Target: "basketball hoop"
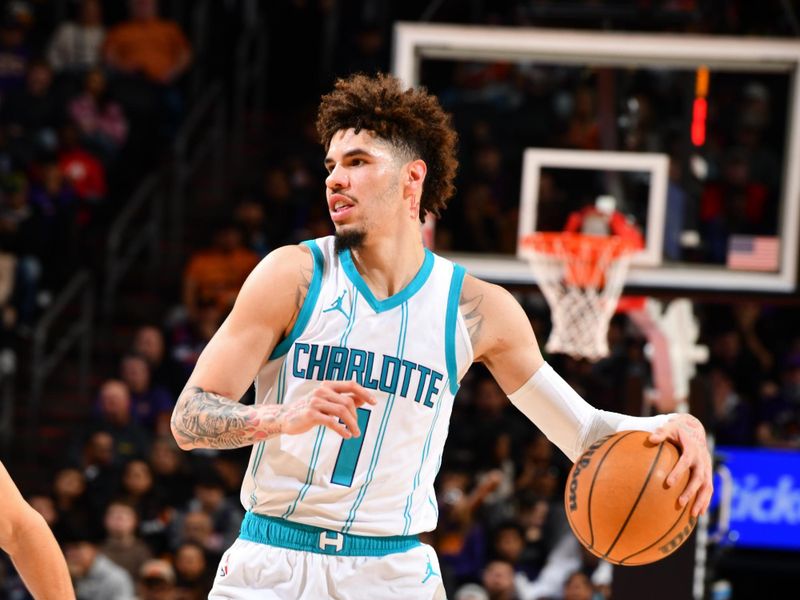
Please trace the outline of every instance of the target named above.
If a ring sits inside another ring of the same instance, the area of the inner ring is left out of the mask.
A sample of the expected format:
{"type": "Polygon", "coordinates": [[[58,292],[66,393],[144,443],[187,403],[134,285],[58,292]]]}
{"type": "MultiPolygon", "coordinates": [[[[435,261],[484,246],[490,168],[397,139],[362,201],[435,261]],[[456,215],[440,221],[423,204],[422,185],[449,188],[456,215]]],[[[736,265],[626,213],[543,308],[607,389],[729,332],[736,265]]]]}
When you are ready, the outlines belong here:
{"type": "Polygon", "coordinates": [[[607,334],[608,326],[622,291],[631,256],[638,248],[634,242],[619,236],[596,236],[565,232],[541,232],[528,235],[521,239],[520,247],[551,309],[553,327],[546,346],[549,352],[567,354],[574,357],[595,360],[608,355],[607,334]]]}

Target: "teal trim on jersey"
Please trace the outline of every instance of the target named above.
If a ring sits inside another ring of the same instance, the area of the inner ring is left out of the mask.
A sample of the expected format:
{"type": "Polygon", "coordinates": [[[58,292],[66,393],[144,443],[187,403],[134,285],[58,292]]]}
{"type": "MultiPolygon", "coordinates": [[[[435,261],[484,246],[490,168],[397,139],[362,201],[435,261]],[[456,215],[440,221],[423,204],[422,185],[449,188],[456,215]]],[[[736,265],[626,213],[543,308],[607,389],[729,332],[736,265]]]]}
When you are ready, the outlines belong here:
{"type": "Polygon", "coordinates": [[[439,415],[442,403],[442,398],[437,401],[435,411],[425,442],[419,467],[414,477],[412,490],[407,497],[404,513],[404,520],[405,524],[403,532],[403,535],[407,535],[411,525],[411,509],[413,501],[413,496],[419,484],[422,469],[429,453],[432,439],[432,435],[439,415]]]}
{"type": "MultiPolygon", "coordinates": [[[[374,472],[379,459],[380,451],[388,424],[395,398],[395,394],[393,393],[388,396],[386,407],[379,428],[371,460],[365,480],[361,487],[342,529],[342,533],[346,534],[351,528],[356,516],[356,514],[366,494],[368,488],[374,476],[374,472]]],[[[404,355],[404,351],[408,324],[408,306],[405,302],[401,304],[401,322],[398,339],[396,355],[402,360],[404,355]]]]}
{"type": "MultiPolygon", "coordinates": [[[[256,446],[255,451],[255,457],[253,463],[253,467],[250,474],[253,476],[255,485],[250,496],[251,506],[254,506],[257,500],[256,492],[258,491],[258,485],[255,479],[258,468],[262,459],[265,447],[265,441],[261,441],[256,446]]],[[[287,356],[283,362],[279,371],[277,385],[277,398],[276,403],[279,405],[283,403],[285,391],[286,381],[285,372],[286,374],[286,365],[288,358],[287,356]]]]}
{"type": "Polygon", "coordinates": [[[431,497],[430,494],[427,499],[434,509],[438,520],[438,516],[439,512],[438,506],[434,502],[431,497]]]}
{"type": "Polygon", "coordinates": [[[359,295],[358,289],[352,289],[352,300],[348,322],[342,335],[339,345],[343,347],[347,347],[347,343],[355,323],[356,311],[359,295]]]}
{"type": "Polygon", "coordinates": [[[335,484],[347,487],[351,487],[354,477],[356,468],[360,455],[369,421],[371,414],[371,410],[363,408],[357,408],[357,420],[359,431],[362,433],[356,438],[343,439],[334,466],[331,482],[335,484]]]}
{"type": "Polygon", "coordinates": [[[353,263],[352,256],[349,250],[343,250],[338,256],[345,273],[364,297],[373,310],[378,313],[397,307],[411,298],[426,282],[434,266],[434,256],[429,250],[425,248],[425,257],[419,270],[413,279],[399,292],[383,300],[377,300],[353,263]]]}
{"type": "Polygon", "coordinates": [[[299,551],[338,556],[352,556],[379,557],[407,551],[422,545],[417,536],[366,536],[347,534],[268,516],[247,512],[241,526],[239,538],[247,541],[299,551]]]}
{"type": "Polygon", "coordinates": [[[445,356],[451,393],[455,397],[459,387],[456,357],[456,328],[459,302],[465,273],[465,269],[461,265],[453,264],[453,272],[448,297],[445,322],[445,356]]]}
{"type": "Polygon", "coordinates": [[[326,430],[325,426],[319,425],[317,434],[312,451],[312,455],[305,482],[298,495],[294,501],[280,518],[286,518],[295,512],[298,503],[304,499],[304,497],[311,485],[322,442],[326,430]]]}
{"type": "Polygon", "coordinates": [[[298,339],[305,329],[312,314],[320,292],[324,266],[324,257],[322,252],[315,240],[301,242],[312,250],[314,268],[312,277],[307,294],[295,323],[288,337],[282,340],[275,348],[269,358],[270,361],[285,355],[289,350],[293,343],[298,339]]]}

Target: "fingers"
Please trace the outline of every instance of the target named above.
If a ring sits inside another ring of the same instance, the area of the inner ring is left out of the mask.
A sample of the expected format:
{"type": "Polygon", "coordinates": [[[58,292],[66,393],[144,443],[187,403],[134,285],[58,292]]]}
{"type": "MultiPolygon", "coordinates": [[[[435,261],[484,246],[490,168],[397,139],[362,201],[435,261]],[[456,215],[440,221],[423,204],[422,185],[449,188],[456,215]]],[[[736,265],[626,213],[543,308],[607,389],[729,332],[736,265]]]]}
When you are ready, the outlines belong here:
{"type": "Polygon", "coordinates": [[[667,434],[663,431],[663,427],[661,427],[652,432],[648,439],[649,442],[653,444],[659,444],[667,438],[667,434]]]}
{"type": "Polygon", "coordinates": [[[357,407],[359,407],[366,403],[372,405],[376,405],[376,399],[369,390],[355,381],[327,381],[320,387],[325,387],[339,394],[346,394],[350,396],[357,407]]]}
{"type": "Polygon", "coordinates": [[[317,391],[317,396],[324,398],[330,402],[343,406],[349,411],[353,419],[357,421],[357,410],[354,402],[351,396],[344,394],[339,394],[328,388],[320,387],[317,391]]]}
{"type": "Polygon", "coordinates": [[[315,414],[312,417],[315,421],[336,431],[346,439],[360,435],[360,431],[357,424],[357,419],[355,415],[348,406],[317,396],[312,400],[311,407],[315,414]]]}
{"type": "Polygon", "coordinates": [[[667,486],[672,487],[682,478],[684,474],[691,466],[694,461],[694,457],[691,451],[684,449],[678,461],[673,468],[666,480],[667,486]]]}
{"type": "Polygon", "coordinates": [[[679,502],[680,506],[684,506],[693,498],[704,482],[704,475],[702,467],[701,468],[698,464],[692,471],[691,477],[685,489],[679,498],[679,502]]]}
{"type": "Polygon", "coordinates": [[[692,509],[692,516],[698,516],[701,514],[705,514],[711,501],[713,494],[713,485],[711,481],[707,481],[701,486],[692,509]]]}

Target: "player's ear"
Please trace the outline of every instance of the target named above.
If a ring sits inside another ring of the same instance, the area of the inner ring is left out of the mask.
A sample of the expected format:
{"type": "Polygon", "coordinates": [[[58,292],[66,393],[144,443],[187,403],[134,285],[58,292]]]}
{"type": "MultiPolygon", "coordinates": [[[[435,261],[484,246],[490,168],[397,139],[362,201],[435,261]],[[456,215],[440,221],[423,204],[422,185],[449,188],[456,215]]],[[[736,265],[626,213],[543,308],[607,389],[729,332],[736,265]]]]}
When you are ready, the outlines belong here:
{"type": "Polygon", "coordinates": [[[416,192],[419,196],[427,171],[427,166],[424,161],[420,159],[416,159],[406,164],[406,170],[405,185],[408,189],[408,192],[416,192]]]}

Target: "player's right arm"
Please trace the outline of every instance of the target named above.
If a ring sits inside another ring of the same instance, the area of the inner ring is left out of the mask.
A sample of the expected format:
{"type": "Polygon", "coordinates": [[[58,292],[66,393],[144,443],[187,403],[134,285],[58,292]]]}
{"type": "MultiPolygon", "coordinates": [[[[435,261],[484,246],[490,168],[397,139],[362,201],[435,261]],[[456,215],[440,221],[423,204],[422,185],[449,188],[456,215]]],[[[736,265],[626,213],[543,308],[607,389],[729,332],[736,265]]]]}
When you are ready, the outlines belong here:
{"type": "Polygon", "coordinates": [[[9,554],[20,576],[36,600],[69,600],[75,597],[67,565],[59,546],[44,518],[25,501],[4,466],[0,462],[0,498],[3,506],[0,512],[0,547],[9,554]]]}
{"type": "Polygon", "coordinates": [[[265,404],[246,406],[238,401],[244,394],[279,341],[289,333],[303,304],[312,278],[313,260],[310,250],[303,246],[287,246],[270,253],[253,271],[244,284],[231,312],[201,354],[185,388],[178,399],[171,418],[171,430],[179,446],[185,450],[200,448],[230,449],[250,445],[280,434],[299,434],[319,425],[327,426],[345,438],[359,435],[356,409],[366,402],[374,404],[374,400],[366,389],[354,382],[324,382],[308,396],[283,405],[265,404]]]}
{"type": "Polygon", "coordinates": [[[697,499],[692,509],[693,517],[706,510],[712,494],[711,462],[703,426],[695,417],[687,414],[659,415],[655,417],[636,417],[595,409],[584,400],[544,361],[530,323],[522,308],[511,295],[501,287],[467,276],[462,287],[461,309],[472,341],[475,360],[483,362],[514,405],[524,414],[557,446],[574,462],[587,447],[605,435],[628,429],[649,431],[651,443],[659,443],[667,439],[676,443],[682,450],[681,457],[668,478],[668,485],[673,485],[688,469],[692,473],[680,501],[685,505],[697,492],[697,499]]]}

